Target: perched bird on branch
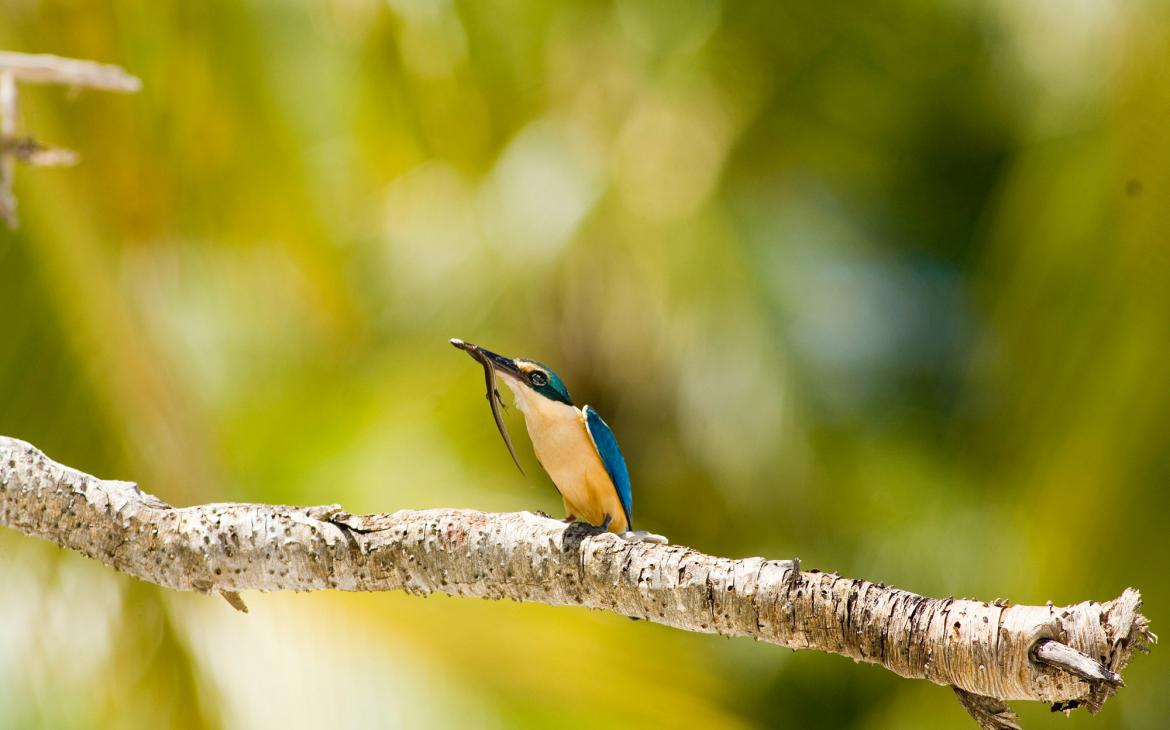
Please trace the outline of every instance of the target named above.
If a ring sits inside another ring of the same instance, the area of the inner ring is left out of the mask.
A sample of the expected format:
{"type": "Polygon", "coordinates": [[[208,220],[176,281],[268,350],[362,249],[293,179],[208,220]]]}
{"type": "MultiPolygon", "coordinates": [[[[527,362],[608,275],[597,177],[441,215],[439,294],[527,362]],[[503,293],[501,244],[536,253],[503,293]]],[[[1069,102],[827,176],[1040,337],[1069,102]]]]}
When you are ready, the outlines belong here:
{"type": "Polygon", "coordinates": [[[632,488],[626,463],[613,432],[592,406],[575,407],[563,380],[548,366],[534,360],[509,358],[458,339],[452,339],[450,344],[466,352],[484,366],[487,385],[487,395],[498,428],[517,466],[523,473],[498,408],[503,403],[493,380],[497,374],[514,394],[516,407],[523,413],[536,456],[562,496],[567,521],[579,520],[629,539],[664,543],[666,538],[643,531],[632,531],[632,488]]]}

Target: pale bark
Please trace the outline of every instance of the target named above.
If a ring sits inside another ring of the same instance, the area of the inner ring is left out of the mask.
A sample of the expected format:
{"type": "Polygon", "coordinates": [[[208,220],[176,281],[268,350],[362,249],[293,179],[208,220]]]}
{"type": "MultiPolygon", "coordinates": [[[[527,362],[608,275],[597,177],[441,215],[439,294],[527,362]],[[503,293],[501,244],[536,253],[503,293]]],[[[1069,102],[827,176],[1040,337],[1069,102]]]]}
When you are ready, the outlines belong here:
{"type": "Polygon", "coordinates": [[[126,482],[102,480],[56,463],[28,443],[0,436],[0,523],[81,553],[141,579],[173,589],[223,594],[241,607],[236,591],[391,590],[584,606],[698,632],[748,637],[794,649],[815,649],[881,665],[902,676],[953,686],[964,706],[985,727],[1014,727],[1015,719],[1003,700],[1036,700],[1067,708],[1083,705],[1094,711],[1122,684],[1119,675],[1134,651],[1153,641],[1137,590],[1127,589],[1118,599],[1067,606],[1015,606],[962,599],[930,599],[888,586],[800,568],[796,560],[730,559],[706,555],[682,546],[628,542],[615,535],[529,513],[490,514],[467,510],[440,509],[357,516],[333,506],[307,508],[256,504],[212,504],[176,509],[126,482]]]}

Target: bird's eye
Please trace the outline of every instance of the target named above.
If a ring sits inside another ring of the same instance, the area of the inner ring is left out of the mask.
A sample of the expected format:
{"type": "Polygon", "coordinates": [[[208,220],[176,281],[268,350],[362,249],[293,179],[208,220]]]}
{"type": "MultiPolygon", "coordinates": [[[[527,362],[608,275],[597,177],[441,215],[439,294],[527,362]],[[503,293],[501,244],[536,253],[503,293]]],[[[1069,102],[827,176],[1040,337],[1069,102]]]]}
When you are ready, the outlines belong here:
{"type": "Polygon", "coordinates": [[[547,377],[543,372],[535,371],[529,375],[529,382],[534,386],[540,387],[545,385],[549,382],[547,377]]]}

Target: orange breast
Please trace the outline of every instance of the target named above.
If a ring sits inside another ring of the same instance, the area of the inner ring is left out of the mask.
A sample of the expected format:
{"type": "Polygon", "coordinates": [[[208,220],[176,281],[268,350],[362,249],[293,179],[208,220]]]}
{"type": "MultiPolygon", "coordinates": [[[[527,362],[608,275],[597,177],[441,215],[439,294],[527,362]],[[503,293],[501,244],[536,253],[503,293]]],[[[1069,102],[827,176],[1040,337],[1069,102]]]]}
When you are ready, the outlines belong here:
{"type": "Polygon", "coordinates": [[[628,527],[616,490],[586,428],[583,414],[580,409],[533,395],[527,397],[521,408],[524,413],[527,428],[537,457],[563,497],[567,508],[578,518],[595,526],[603,525],[607,516],[611,518],[610,531],[623,533],[628,527]]]}

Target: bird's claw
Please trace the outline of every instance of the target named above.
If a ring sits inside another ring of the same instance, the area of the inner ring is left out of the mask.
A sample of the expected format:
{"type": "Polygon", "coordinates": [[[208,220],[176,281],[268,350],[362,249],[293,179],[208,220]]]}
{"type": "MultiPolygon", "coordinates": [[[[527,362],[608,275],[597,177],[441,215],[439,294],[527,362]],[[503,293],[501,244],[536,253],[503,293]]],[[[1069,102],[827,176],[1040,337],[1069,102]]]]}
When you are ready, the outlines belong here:
{"type": "Polygon", "coordinates": [[[625,540],[631,542],[640,542],[665,545],[669,544],[669,540],[664,536],[646,531],[642,530],[636,531],[626,531],[619,536],[625,540]]]}

